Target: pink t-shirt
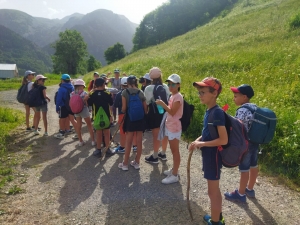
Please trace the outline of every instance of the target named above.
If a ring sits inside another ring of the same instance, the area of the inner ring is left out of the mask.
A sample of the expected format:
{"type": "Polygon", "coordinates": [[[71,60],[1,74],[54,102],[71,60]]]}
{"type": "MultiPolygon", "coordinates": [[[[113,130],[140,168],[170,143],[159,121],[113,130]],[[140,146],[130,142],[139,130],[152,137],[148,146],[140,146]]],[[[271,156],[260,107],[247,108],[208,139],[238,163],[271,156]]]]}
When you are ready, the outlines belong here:
{"type": "Polygon", "coordinates": [[[182,127],[181,128],[181,123],[180,118],[182,117],[183,113],[183,96],[179,93],[176,94],[171,96],[168,102],[170,108],[172,108],[173,103],[178,102],[180,102],[180,106],[174,116],[171,116],[168,112],[167,114],[166,123],[166,127],[170,132],[175,133],[181,131],[182,127]]]}

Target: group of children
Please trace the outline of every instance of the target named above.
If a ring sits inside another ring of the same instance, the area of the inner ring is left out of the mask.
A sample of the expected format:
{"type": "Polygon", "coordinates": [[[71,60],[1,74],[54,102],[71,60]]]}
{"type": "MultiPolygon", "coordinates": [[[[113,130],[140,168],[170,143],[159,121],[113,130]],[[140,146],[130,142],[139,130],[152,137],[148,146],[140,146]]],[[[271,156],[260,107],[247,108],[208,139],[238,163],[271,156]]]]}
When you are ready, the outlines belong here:
{"type": "MultiPolygon", "coordinates": [[[[113,107],[118,113],[118,124],[120,131],[120,145],[114,149],[106,151],[106,156],[110,156],[116,153],[124,153],[123,161],[117,167],[126,172],[129,164],[135,169],[140,169],[140,160],[142,152],[142,140],[143,132],[147,129],[151,129],[153,138],[153,154],[145,157],[145,161],[149,163],[158,163],[158,159],[167,160],[166,154],[167,144],[169,143],[173,158],[173,165],[171,169],[163,172],[167,177],[162,180],[162,184],[171,184],[179,181],[178,171],[180,164],[180,158],[179,143],[182,131],[180,119],[183,114],[183,97],[180,93],[181,77],[176,74],[172,74],[164,81],[168,84],[163,83],[161,70],[157,67],[153,67],[143,78],[138,80],[137,76],[119,77],[119,70],[114,70],[116,77],[110,79],[104,74],[100,75],[95,71],[94,78],[89,85],[89,93],[84,91],[85,85],[84,81],[80,79],[76,80],[73,86],[69,75],[63,74],[61,78],[62,82],[56,98],[56,110],[59,115],[60,132],[54,136],[60,138],[64,136],[64,132],[70,130],[70,121],[73,125],[77,134],[73,138],[78,138],[80,146],[84,144],[81,133],[82,119],[84,119],[88,127],[92,143],[96,148],[92,155],[102,157],[101,145],[104,137],[105,146],[110,144],[110,125],[115,125],[117,113],[113,113],[113,107]],[[85,105],[83,111],[74,115],[65,103],[68,95],[72,96],[74,94],[80,94],[85,105]],[[155,99],[155,89],[158,84],[162,86],[168,99],[167,103],[160,99],[155,99]],[[129,162],[129,157],[133,145],[136,152],[135,159],[129,162]],[[143,91],[138,88],[138,82],[142,83],[144,82],[143,91]],[[112,88],[106,87],[108,80],[114,84],[112,88]],[[92,110],[93,126],[90,116],[92,110]],[[99,119],[100,115],[107,118],[99,119]],[[96,141],[94,137],[94,130],[96,134],[96,141]],[[164,113],[160,113],[161,107],[164,113]],[[137,112],[143,113],[138,116],[137,112]],[[162,149],[159,153],[160,146],[162,149]]],[[[202,152],[202,168],[208,187],[208,193],[211,205],[211,215],[204,215],[204,221],[208,224],[218,225],[226,223],[222,214],[222,198],[219,185],[222,163],[220,154],[216,146],[228,144],[228,136],[225,125],[225,117],[224,112],[217,104],[217,99],[222,90],[222,83],[217,79],[210,76],[201,81],[192,83],[198,92],[200,103],[206,105],[207,109],[204,117],[203,128],[200,136],[188,146],[189,152],[200,148],[202,152]],[[208,127],[210,125],[215,126],[220,136],[216,139],[212,140],[208,127]],[[212,111],[213,123],[209,125],[208,118],[212,111]]],[[[226,199],[246,202],[246,196],[255,197],[254,185],[258,174],[257,156],[259,145],[250,142],[248,152],[239,166],[241,174],[239,188],[232,192],[224,193],[226,199]]],[[[250,103],[250,99],[255,95],[251,86],[245,84],[238,87],[231,87],[234,97],[234,103],[238,106],[246,105],[251,108],[255,109],[257,105],[250,103]]],[[[236,118],[240,119],[249,130],[252,113],[247,107],[241,107],[236,112],[236,118]]],[[[50,101],[46,94],[44,82],[47,78],[42,75],[37,75],[34,85],[42,91],[40,92],[46,100],[50,101]]],[[[43,121],[45,112],[47,112],[47,105],[34,108],[36,114],[34,118],[34,131],[38,132],[39,111],[43,112],[43,121]]],[[[31,71],[26,71],[23,82],[32,82],[35,73],[31,71]]],[[[29,106],[25,105],[27,130],[32,130],[29,126],[29,106]]],[[[47,131],[47,122],[44,121],[45,127],[45,136],[47,131]]]]}

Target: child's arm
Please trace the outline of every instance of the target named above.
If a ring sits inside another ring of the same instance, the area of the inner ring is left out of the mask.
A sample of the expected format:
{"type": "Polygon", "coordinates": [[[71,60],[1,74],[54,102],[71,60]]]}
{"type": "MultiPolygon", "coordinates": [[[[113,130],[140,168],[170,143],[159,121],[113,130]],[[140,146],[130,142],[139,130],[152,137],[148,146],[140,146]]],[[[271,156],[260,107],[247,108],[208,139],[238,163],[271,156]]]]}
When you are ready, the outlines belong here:
{"type": "Polygon", "coordinates": [[[156,104],[157,104],[161,106],[172,116],[174,116],[180,107],[180,101],[173,102],[172,107],[173,108],[169,108],[169,106],[168,106],[161,100],[156,100],[156,104]]]}
{"type": "Polygon", "coordinates": [[[225,126],[217,126],[218,134],[219,134],[219,138],[215,139],[211,141],[201,141],[197,140],[191,143],[190,147],[189,145],[189,151],[197,149],[195,148],[208,147],[214,147],[222,145],[226,145],[228,142],[228,137],[227,132],[225,126]]]}
{"type": "Polygon", "coordinates": [[[50,99],[46,94],[46,89],[43,89],[43,94],[44,98],[48,100],[50,103],[50,99]]]}
{"type": "Polygon", "coordinates": [[[125,97],[123,95],[122,98],[122,112],[125,113],[127,108],[127,102],[125,97]]]}

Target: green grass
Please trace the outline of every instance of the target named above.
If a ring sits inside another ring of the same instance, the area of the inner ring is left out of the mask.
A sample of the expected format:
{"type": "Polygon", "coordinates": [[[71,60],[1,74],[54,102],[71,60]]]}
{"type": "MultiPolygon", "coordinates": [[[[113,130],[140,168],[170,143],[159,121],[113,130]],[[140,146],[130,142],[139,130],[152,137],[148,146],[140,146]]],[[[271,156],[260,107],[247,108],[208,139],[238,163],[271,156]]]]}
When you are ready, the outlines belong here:
{"type": "MultiPolygon", "coordinates": [[[[247,83],[253,86],[255,93],[252,102],[262,107],[268,107],[274,110],[278,118],[278,124],[276,130],[276,136],[270,144],[263,146],[263,154],[259,157],[262,168],[276,174],[281,174],[290,179],[296,184],[300,186],[300,151],[299,144],[300,131],[299,127],[300,119],[299,108],[300,91],[299,87],[300,83],[300,29],[290,29],[290,22],[292,18],[299,14],[299,0],[241,0],[231,11],[215,19],[209,23],[190,32],[159,45],[138,51],[117,62],[98,70],[99,73],[106,73],[120,67],[121,73],[132,74],[142,77],[153,65],[162,68],[164,79],[173,73],[179,74],[182,78],[182,92],[188,101],[196,106],[195,116],[185,138],[192,140],[200,135],[205,107],[200,105],[196,90],[192,87],[192,82],[201,80],[207,76],[214,76],[221,80],[223,87],[223,91],[218,100],[219,105],[230,104],[229,113],[233,115],[237,107],[233,103],[233,96],[229,87],[247,83]]],[[[92,79],[92,72],[83,77],[87,81],[92,79]]]]}
{"type": "MultiPolygon", "coordinates": [[[[0,91],[2,91],[14,89],[18,89],[21,85],[23,77],[18,77],[20,78],[14,78],[10,79],[0,80],[0,91]]],[[[61,75],[55,74],[44,74],[44,76],[46,76],[48,78],[45,83],[45,86],[49,86],[59,84],[61,80],[61,75]]],[[[77,75],[73,76],[70,77],[75,78],[79,76],[77,75]]]]}
{"type": "Polygon", "coordinates": [[[15,110],[0,107],[0,131],[1,129],[0,136],[0,190],[6,184],[14,179],[13,174],[13,167],[15,164],[15,160],[14,160],[10,157],[9,156],[7,150],[7,146],[9,142],[10,134],[11,130],[12,130],[19,126],[25,119],[25,118],[22,112],[15,110]]]}

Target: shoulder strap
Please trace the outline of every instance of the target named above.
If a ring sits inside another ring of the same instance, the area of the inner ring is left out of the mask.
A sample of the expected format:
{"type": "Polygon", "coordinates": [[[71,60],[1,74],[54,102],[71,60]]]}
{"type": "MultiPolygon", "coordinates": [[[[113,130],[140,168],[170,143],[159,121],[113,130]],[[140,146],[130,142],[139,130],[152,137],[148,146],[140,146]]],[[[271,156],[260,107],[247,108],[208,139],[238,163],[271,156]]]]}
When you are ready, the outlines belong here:
{"type": "Polygon", "coordinates": [[[251,110],[252,115],[255,111],[255,110],[249,106],[245,105],[240,107],[237,109],[244,108],[245,108],[249,110],[250,112],[251,110]]]}
{"type": "Polygon", "coordinates": [[[128,94],[129,95],[131,95],[129,91],[128,90],[127,88],[126,91],[128,94]]]}
{"type": "MultiPolygon", "coordinates": [[[[217,132],[217,127],[213,126],[213,117],[215,110],[219,108],[220,107],[213,107],[208,117],[208,126],[209,132],[211,136],[211,138],[215,139],[219,137],[218,130],[217,132]]],[[[224,110],[223,112],[225,113],[224,110]]]]}

